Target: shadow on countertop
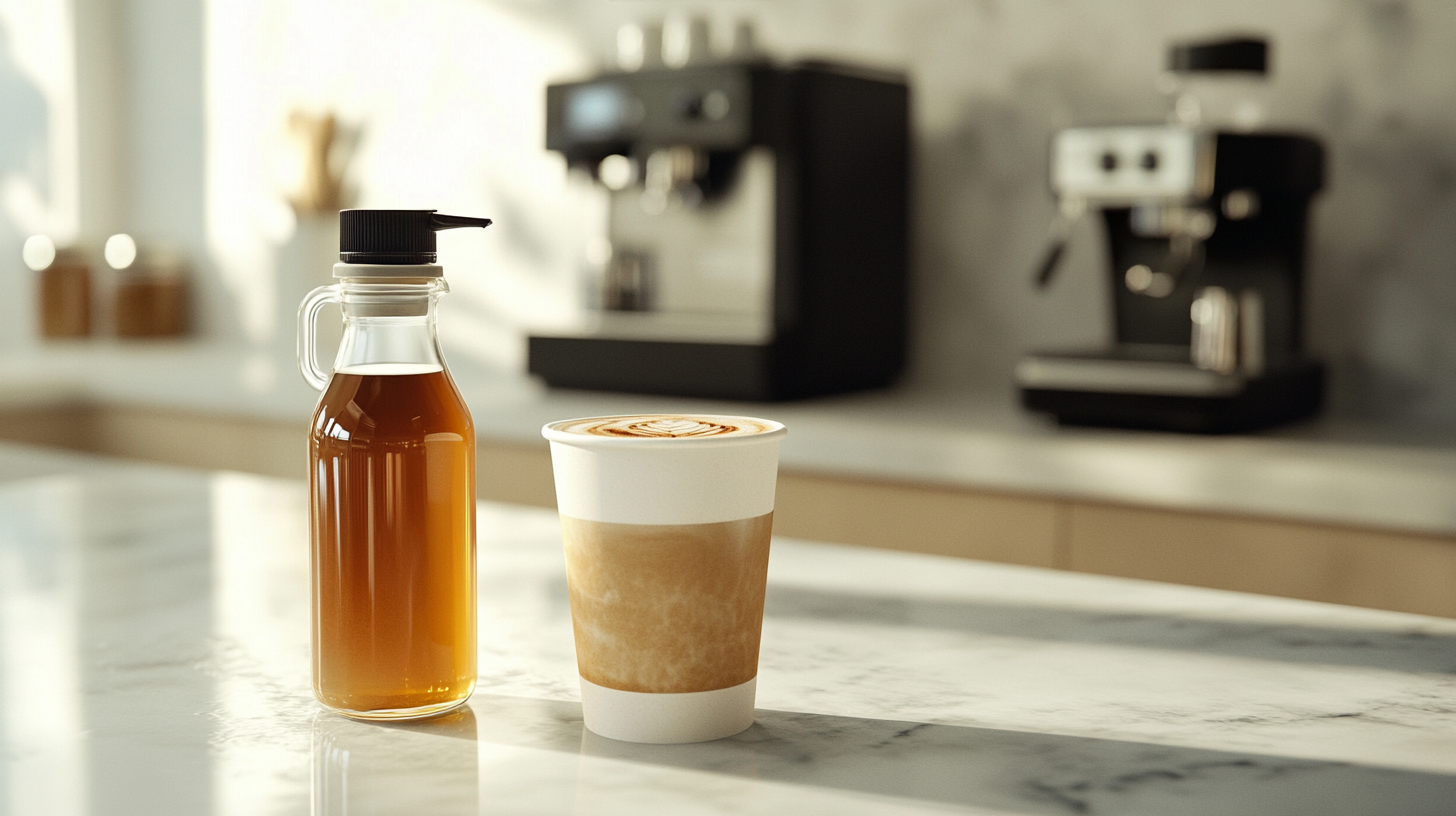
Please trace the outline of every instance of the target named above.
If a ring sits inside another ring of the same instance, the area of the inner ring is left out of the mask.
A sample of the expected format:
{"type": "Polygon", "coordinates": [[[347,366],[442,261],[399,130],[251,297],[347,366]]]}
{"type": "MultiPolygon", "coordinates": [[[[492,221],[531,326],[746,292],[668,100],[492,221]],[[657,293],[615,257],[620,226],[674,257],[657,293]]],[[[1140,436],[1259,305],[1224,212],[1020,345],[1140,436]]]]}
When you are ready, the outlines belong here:
{"type": "MultiPolygon", "coordinates": [[[[969,727],[759,710],[755,726],[732,738],[689,745],[642,745],[608,740],[584,730],[579,703],[476,694],[472,701],[483,742],[566,753],[865,795],[890,802],[903,800],[1031,814],[1321,814],[1400,814],[1406,816],[1449,814],[1456,799],[1456,776],[1352,764],[1114,740],[969,727]]],[[[631,789],[631,777],[615,772],[621,787],[631,789]]],[[[577,784],[591,785],[584,773],[577,784]]]]}
{"type": "Polygon", "coordinates": [[[1456,674],[1456,635],[1430,632],[1414,625],[1405,630],[1375,630],[1243,621],[1141,612],[1110,612],[1024,605],[877,597],[770,584],[766,599],[765,618],[828,620],[937,629],[1049,641],[1127,646],[1150,649],[1220,654],[1271,661],[1366,667],[1394,671],[1456,674]]]}

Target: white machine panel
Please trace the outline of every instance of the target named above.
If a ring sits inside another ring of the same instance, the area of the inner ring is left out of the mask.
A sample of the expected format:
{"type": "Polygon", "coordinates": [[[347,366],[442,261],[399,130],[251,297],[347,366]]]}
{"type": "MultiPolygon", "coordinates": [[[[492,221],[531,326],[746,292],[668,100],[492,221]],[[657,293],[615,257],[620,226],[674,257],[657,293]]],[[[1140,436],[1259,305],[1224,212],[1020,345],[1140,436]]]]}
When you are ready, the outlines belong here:
{"type": "Polygon", "coordinates": [[[1212,187],[1213,141],[1209,135],[1175,126],[1073,128],[1059,132],[1053,142],[1051,180],[1054,191],[1064,199],[1078,198],[1098,202],[1146,202],[1153,199],[1184,200],[1205,197],[1212,187]]]}

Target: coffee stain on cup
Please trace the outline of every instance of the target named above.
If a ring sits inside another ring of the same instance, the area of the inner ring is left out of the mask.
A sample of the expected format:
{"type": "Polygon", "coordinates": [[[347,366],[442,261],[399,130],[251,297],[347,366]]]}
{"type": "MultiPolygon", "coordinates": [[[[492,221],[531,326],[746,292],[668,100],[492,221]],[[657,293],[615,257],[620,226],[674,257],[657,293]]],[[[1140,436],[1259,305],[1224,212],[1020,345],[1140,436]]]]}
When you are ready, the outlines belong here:
{"type": "Polygon", "coordinates": [[[705,524],[645,525],[596,522],[561,516],[580,676],[600,686],[626,691],[653,693],[699,692],[733,687],[756,677],[772,521],[772,512],[757,517],[705,524]]]}

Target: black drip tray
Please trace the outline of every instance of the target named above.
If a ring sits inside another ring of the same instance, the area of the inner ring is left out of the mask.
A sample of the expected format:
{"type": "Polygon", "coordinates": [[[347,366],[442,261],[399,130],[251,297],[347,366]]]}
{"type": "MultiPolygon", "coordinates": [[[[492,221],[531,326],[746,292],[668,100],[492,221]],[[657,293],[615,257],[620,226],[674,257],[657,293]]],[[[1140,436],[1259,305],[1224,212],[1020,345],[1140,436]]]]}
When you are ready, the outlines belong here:
{"type": "Polygon", "coordinates": [[[1309,417],[1320,410],[1324,388],[1324,366],[1305,360],[1258,376],[1222,375],[1199,370],[1184,362],[1142,361],[1087,355],[1039,355],[1026,360],[1017,368],[1022,404],[1029,410],[1053,414],[1059,423],[1203,433],[1226,433],[1256,430],[1309,417]]]}

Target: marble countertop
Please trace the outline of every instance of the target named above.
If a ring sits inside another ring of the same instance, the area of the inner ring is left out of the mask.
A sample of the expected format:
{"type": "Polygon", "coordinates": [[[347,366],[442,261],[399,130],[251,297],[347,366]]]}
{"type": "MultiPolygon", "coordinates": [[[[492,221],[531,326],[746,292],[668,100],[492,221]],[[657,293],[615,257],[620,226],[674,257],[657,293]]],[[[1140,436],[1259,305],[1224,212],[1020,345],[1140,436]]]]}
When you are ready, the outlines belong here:
{"type": "MultiPolygon", "coordinates": [[[[747,413],[781,420],[791,429],[782,451],[784,468],[826,474],[1210,512],[1261,516],[1456,536],[1456,431],[1379,427],[1329,419],[1255,435],[1215,437],[1060,427],[1018,409],[1009,391],[966,393],[911,386],[887,391],[782,404],[730,403],[551,390],[528,378],[466,362],[451,364],[482,436],[540,446],[539,428],[547,422],[577,416],[666,411],[747,413]]],[[[248,352],[239,348],[193,343],[97,343],[51,345],[25,354],[0,355],[0,408],[75,399],[300,422],[309,417],[317,396],[297,375],[289,349],[248,352]]]]}
{"type": "Polygon", "coordinates": [[[1456,621],[1169,585],[780,539],[773,543],[755,726],[735,738],[690,746],[639,746],[600,739],[582,729],[558,527],[549,511],[487,504],[480,505],[480,686],[463,714],[415,725],[358,724],[320,711],[309,694],[305,489],[301,483],[230,473],[204,473],[0,444],[0,814],[178,814],[545,813],[800,814],[1450,814],[1456,801],[1456,621]]]}

